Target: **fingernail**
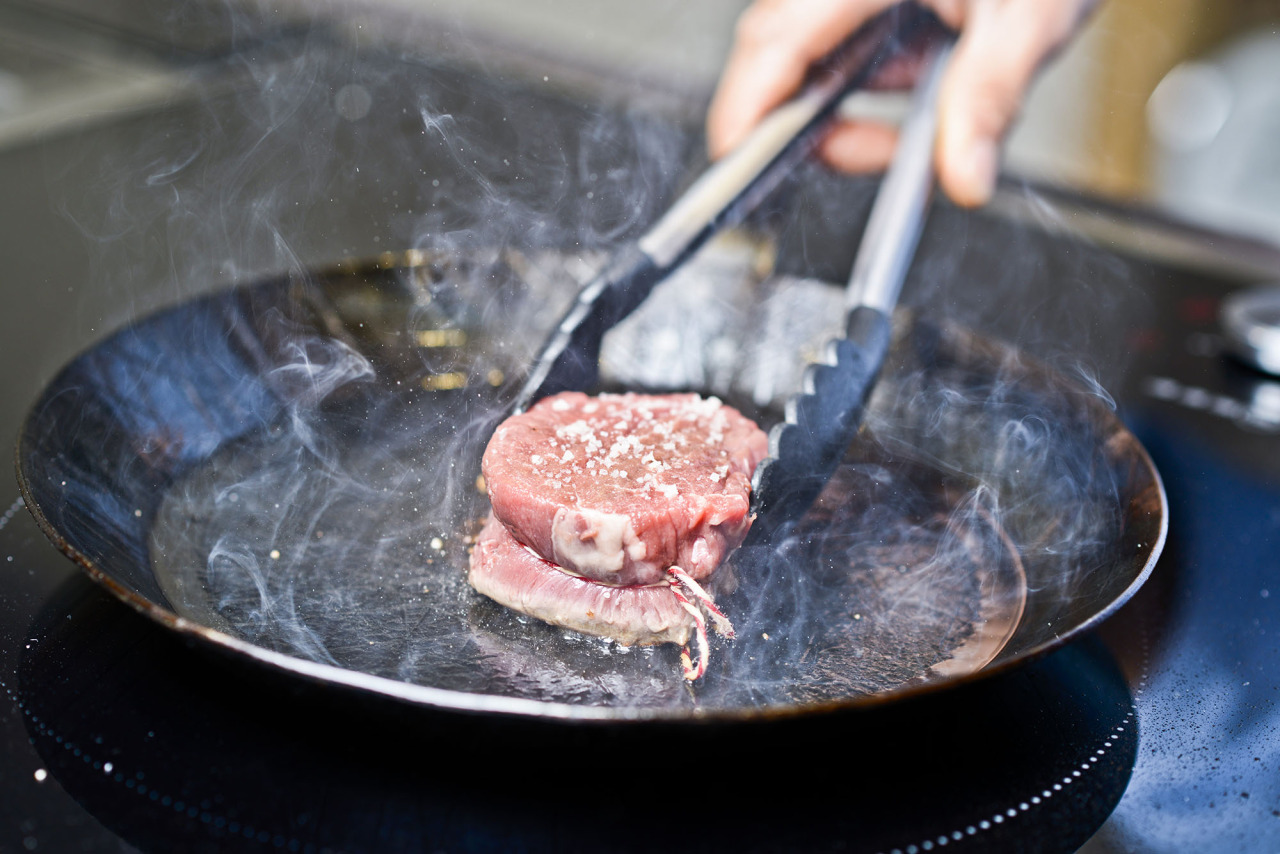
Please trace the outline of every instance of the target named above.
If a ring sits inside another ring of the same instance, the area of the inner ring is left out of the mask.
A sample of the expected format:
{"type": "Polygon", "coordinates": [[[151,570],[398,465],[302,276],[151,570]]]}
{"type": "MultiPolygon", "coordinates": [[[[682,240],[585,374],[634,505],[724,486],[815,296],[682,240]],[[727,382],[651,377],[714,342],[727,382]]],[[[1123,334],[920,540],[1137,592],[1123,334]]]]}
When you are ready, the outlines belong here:
{"type": "Polygon", "coordinates": [[[978,139],[971,144],[965,170],[968,198],[963,201],[973,205],[985,204],[991,197],[994,191],[999,163],[999,154],[998,147],[994,141],[987,139],[978,139]]]}

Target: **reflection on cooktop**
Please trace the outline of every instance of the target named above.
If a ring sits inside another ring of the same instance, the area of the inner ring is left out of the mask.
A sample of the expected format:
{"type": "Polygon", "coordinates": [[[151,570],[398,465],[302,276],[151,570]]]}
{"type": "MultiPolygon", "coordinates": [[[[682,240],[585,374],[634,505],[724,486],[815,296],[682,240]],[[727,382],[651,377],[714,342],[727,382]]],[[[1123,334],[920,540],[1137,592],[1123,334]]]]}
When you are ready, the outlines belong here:
{"type": "Polygon", "coordinates": [[[226,846],[281,850],[590,850],[850,850],[916,852],[945,846],[967,850],[1073,850],[1101,825],[1127,785],[1138,745],[1132,700],[1120,669],[1102,644],[1090,638],[1012,672],[941,695],[852,714],[737,725],[571,725],[435,712],[267,675],[240,662],[199,652],[124,607],[84,579],[71,577],[38,615],[30,635],[41,639],[23,653],[15,699],[48,773],[111,830],[145,851],[226,846]],[[821,779],[834,770],[835,786],[821,779]]]}

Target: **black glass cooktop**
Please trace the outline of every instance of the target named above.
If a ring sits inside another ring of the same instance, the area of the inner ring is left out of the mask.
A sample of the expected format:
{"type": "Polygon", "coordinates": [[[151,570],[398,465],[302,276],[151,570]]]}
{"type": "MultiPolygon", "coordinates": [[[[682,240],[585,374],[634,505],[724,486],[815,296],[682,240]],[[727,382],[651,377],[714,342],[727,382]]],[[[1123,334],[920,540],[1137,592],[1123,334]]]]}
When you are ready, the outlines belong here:
{"type": "MultiPolygon", "coordinates": [[[[1011,671],[964,688],[856,713],[716,726],[583,726],[435,712],[284,677],[188,643],[126,608],[80,573],[38,530],[11,485],[0,512],[0,850],[558,851],[571,850],[1113,851],[1263,850],[1280,844],[1280,673],[1275,606],[1280,594],[1280,384],[1225,356],[1216,311],[1223,296],[1280,270],[1280,257],[1265,248],[1188,232],[1142,215],[1009,182],[993,212],[973,215],[940,206],[932,218],[906,295],[911,305],[1003,339],[1110,394],[1161,470],[1170,502],[1170,539],[1149,584],[1098,633],[1011,671]]],[[[0,173],[17,189],[3,199],[4,325],[0,413],[10,438],[41,385],[76,352],[140,312],[276,269],[446,240],[456,246],[497,237],[564,248],[568,221],[586,249],[607,249],[647,220],[696,162],[697,138],[668,118],[588,104],[511,80],[479,82],[462,72],[312,37],[306,57],[246,67],[278,88],[244,90],[242,77],[205,97],[38,144],[0,150],[0,173]],[[336,111],[334,93],[356,84],[374,107],[353,111],[350,88],[336,111]],[[464,157],[450,149],[453,128],[497,130],[468,137],[464,157]],[[555,117],[518,134],[502,121],[555,117]]],[[[808,170],[756,223],[775,236],[779,269],[838,282],[873,185],[808,170]]]]}

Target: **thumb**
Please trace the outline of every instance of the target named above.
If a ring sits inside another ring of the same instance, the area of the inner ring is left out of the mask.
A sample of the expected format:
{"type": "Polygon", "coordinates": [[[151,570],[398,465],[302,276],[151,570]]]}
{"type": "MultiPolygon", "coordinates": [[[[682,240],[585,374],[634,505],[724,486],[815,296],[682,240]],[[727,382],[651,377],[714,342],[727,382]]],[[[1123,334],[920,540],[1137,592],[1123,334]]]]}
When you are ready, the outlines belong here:
{"type": "Polygon", "coordinates": [[[999,163],[999,149],[1038,67],[1070,36],[1091,4],[1082,0],[976,0],[968,7],[961,36],[942,82],[937,150],[939,181],[946,192],[961,206],[978,206],[988,201],[994,189],[999,163]]]}

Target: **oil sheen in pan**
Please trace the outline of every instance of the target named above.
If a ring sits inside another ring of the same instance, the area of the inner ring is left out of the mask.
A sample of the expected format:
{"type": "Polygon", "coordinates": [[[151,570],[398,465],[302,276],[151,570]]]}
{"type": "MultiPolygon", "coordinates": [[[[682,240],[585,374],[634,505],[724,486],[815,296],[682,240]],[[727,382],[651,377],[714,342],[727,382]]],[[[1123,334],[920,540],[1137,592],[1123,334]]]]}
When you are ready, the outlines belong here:
{"type": "Polygon", "coordinates": [[[153,572],[179,615],[269,650],[386,678],[455,691],[564,703],[626,707],[731,710],[851,699],[922,681],[968,674],[993,660],[1011,636],[1025,607],[1027,585],[1021,564],[1004,533],[972,494],[947,490],[936,470],[869,451],[845,466],[793,538],[777,548],[742,550],[730,561],[732,582],[719,594],[739,633],[735,641],[715,640],[711,670],[691,692],[682,678],[675,647],[627,648],[553,627],[507,610],[473,592],[465,581],[469,542],[488,506],[477,483],[478,459],[466,451],[480,405],[460,406],[457,391],[379,401],[372,419],[360,398],[307,414],[307,424],[283,423],[219,450],[173,485],[162,502],[149,535],[153,572]]]}
{"type": "MultiPolygon", "coordinates": [[[[733,560],[738,588],[716,592],[739,631],[735,642],[718,641],[712,672],[692,688],[680,677],[674,648],[626,650],[546,626],[491,604],[466,587],[467,541],[488,505],[476,482],[479,458],[502,399],[563,306],[564,257],[414,252],[235,288],[146,317],[72,361],[47,388],[22,430],[18,475],[28,506],[49,537],[111,592],[174,631],[286,672],[441,708],[595,720],[749,718],[864,706],[957,683],[976,668],[992,673],[1064,643],[1114,612],[1146,579],[1164,542],[1168,505],[1151,460],[1096,389],[1058,374],[1009,346],[901,310],[895,319],[895,341],[847,468],[795,539],[776,550],[740,552],[733,560]]],[[[814,280],[764,276],[768,266],[730,252],[700,256],[605,338],[601,374],[610,387],[661,390],[709,389],[768,426],[841,315],[839,290],[814,280]]]]}

